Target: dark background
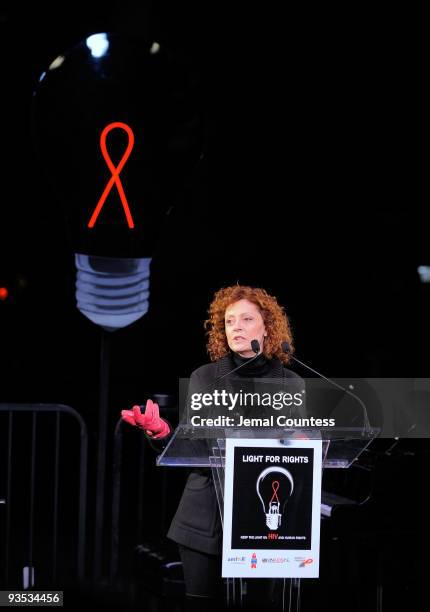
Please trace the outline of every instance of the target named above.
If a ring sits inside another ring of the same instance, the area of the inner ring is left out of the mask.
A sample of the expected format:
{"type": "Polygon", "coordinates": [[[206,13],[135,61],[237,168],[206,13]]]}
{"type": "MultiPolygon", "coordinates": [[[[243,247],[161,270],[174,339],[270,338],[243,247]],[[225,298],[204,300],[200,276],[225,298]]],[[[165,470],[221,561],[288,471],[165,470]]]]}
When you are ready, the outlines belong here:
{"type": "Polygon", "coordinates": [[[166,223],[152,264],[150,310],[140,321],[111,335],[109,429],[113,429],[121,410],[157,392],[177,392],[177,377],[188,377],[192,370],[208,360],[202,323],[215,290],[236,282],[260,286],[278,297],[291,319],[298,357],[331,377],[428,376],[430,285],[421,284],[416,267],[430,264],[427,213],[426,148],[428,140],[426,70],[421,15],[393,11],[327,8],[277,11],[272,7],[247,6],[234,14],[231,6],[155,2],[138,5],[116,2],[111,5],[92,3],[59,6],[4,3],[0,6],[1,141],[0,154],[0,287],[7,287],[10,296],[0,302],[1,402],[47,402],[69,404],[85,417],[95,450],[99,396],[100,330],[77,311],[74,295],[75,269],[63,217],[35,159],[31,134],[32,95],[40,76],[53,59],[92,33],[108,31],[143,36],[167,45],[196,76],[202,96],[204,160],[166,223]]]}
{"type": "Polygon", "coordinates": [[[150,313],[129,328],[113,334],[111,382],[119,409],[140,398],[144,390],[176,389],[176,380],[207,360],[202,325],[210,299],[217,288],[238,282],[262,286],[277,296],[291,318],[298,356],[332,376],[426,376],[428,287],[420,283],[416,266],[428,263],[423,149],[423,95],[419,35],[412,36],[407,17],[387,16],[391,28],[377,15],[288,15],[282,29],[276,16],[265,11],[246,14],[249,24],[220,9],[209,16],[192,3],[179,9],[159,2],[138,11],[126,5],[66,8],[61,14],[43,6],[22,11],[12,4],[1,11],[2,111],[1,285],[9,287],[10,299],[1,303],[2,395],[4,400],[60,401],[74,405],[87,414],[94,409],[97,393],[99,330],[75,308],[73,256],[66,239],[63,218],[34,159],[30,125],[32,93],[40,75],[53,58],[89,34],[98,31],[141,32],[167,43],[200,77],[207,132],[205,143],[206,159],[183,206],[170,215],[152,265],[150,313]]]}

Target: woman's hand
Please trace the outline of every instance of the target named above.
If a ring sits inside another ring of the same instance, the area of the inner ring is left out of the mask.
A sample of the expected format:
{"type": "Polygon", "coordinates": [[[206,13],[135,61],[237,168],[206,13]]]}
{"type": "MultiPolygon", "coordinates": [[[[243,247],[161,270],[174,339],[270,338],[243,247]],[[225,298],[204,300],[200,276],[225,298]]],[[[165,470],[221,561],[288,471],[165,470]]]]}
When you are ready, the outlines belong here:
{"type": "Polygon", "coordinates": [[[122,419],[128,423],[139,428],[144,429],[147,435],[155,439],[159,439],[164,437],[170,433],[170,426],[159,416],[159,406],[150,399],[148,399],[146,405],[144,413],[142,415],[140,406],[138,405],[133,406],[132,410],[122,410],[121,413],[122,419]]]}

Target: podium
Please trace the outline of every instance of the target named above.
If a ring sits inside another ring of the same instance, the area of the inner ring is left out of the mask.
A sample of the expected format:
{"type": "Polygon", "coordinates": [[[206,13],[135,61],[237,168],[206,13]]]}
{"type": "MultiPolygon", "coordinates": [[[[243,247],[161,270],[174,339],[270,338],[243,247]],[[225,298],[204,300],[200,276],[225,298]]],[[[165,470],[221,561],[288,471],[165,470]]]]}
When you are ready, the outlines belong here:
{"type": "MultiPolygon", "coordinates": [[[[212,438],[197,438],[195,429],[184,423],[178,426],[164,450],[157,458],[157,465],[171,467],[205,467],[211,469],[213,482],[217,498],[221,521],[224,528],[224,496],[226,440],[234,438],[253,440],[274,440],[286,447],[298,439],[314,439],[321,440],[322,452],[321,463],[322,469],[338,468],[347,469],[360,455],[380,431],[374,428],[356,427],[325,429],[309,429],[295,430],[242,428],[238,429],[221,429],[216,432],[211,431],[212,438]]],[[[281,609],[300,610],[300,600],[301,578],[291,578],[288,586],[283,585],[282,594],[283,600],[281,609]],[[286,596],[289,602],[284,602],[286,596]]],[[[226,578],[226,606],[241,605],[243,598],[243,578],[226,578]]]]}
{"type": "MultiPolygon", "coordinates": [[[[169,467],[206,468],[210,469],[218,504],[222,527],[225,528],[224,513],[224,499],[226,476],[226,447],[232,445],[228,440],[246,440],[246,448],[252,447],[253,439],[256,447],[262,445],[262,439],[279,449],[291,447],[299,440],[316,440],[322,443],[314,446],[321,449],[321,457],[317,460],[322,469],[348,469],[372,441],[380,433],[380,429],[370,425],[365,404],[359,397],[347,389],[334,389],[319,379],[307,379],[306,384],[306,410],[300,413],[302,427],[279,426],[282,419],[276,416],[265,419],[265,426],[257,427],[213,427],[195,426],[190,411],[184,412],[180,423],[161,454],[156,458],[157,465],[169,467]],[[266,426],[267,422],[271,423],[275,422],[278,426],[266,426]]],[[[283,584],[281,609],[300,609],[300,578],[292,577],[288,588],[283,584]],[[285,595],[289,600],[286,606],[285,595]]],[[[226,602],[228,606],[242,604],[243,588],[243,578],[226,578],[226,602]]],[[[312,501],[312,513],[315,517],[314,500],[321,497],[313,496],[312,501]]],[[[263,414],[267,417],[270,413],[272,406],[263,414]]],[[[284,552],[289,550],[286,541],[284,552]]],[[[321,512],[318,506],[318,519],[321,512]]],[[[212,423],[221,422],[213,419],[212,423]]],[[[267,386],[267,380],[263,383],[267,386]]]]}

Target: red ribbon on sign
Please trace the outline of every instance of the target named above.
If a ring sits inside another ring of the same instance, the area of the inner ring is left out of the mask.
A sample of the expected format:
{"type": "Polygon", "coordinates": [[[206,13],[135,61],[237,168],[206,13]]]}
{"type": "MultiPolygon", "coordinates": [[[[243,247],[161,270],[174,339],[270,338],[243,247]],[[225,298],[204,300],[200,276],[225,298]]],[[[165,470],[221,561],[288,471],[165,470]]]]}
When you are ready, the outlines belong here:
{"type": "Polygon", "coordinates": [[[88,228],[93,228],[103,206],[109,193],[115,184],[117,188],[124,210],[129,228],[134,228],[134,224],[125,193],[119,176],[127,160],[130,155],[134,145],[134,135],[131,129],[127,124],[120,122],[114,122],[105,127],[101,134],[100,143],[102,154],[112,175],[103,192],[99,200],[88,224],[88,228]],[[106,145],[106,138],[109,132],[117,128],[125,131],[128,136],[128,144],[125,152],[117,167],[113,163],[108,153],[106,145]]]}
{"type": "Polygon", "coordinates": [[[272,482],[272,489],[274,492],[272,497],[270,501],[270,503],[273,501],[275,501],[279,503],[279,498],[278,500],[277,492],[279,488],[279,481],[276,481],[276,480],[272,482]]]}

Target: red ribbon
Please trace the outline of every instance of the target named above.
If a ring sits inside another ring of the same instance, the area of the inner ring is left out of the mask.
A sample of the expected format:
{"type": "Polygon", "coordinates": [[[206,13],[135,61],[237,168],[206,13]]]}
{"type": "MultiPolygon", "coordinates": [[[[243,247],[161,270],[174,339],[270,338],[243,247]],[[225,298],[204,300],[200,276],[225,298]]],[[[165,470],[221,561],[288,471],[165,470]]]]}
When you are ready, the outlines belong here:
{"type": "Polygon", "coordinates": [[[89,229],[94,227],[95,223],[109,193],[115,184],[117,188],[124,210],[129,228],[134,228],[134,224],[125,193],[119,176],[134,146],[134,135],[131,129],[127,124],[120,122],[114,122],[105,127],[101,134],[100,143],[102,154],[112,175],[103,192],[99,200],[88,224],[89,229]],[[117,167],[115,167],[108,153],[106,145],[106,137],[110,131],[117,128],[122,129],[128,134],[128,144],[125,152],[117,167]]]}
{"type": "Polygon", "coordinates": [[[272,488],[274,492],[272,497],[270,501],[271,504],[274,500],[276,496],[276,500],[275,501],[279,503],[279,498],[278,500],[277,492],[279,488],[279,481],[276,481],[276,480],[272,482],[272,488]]]}

